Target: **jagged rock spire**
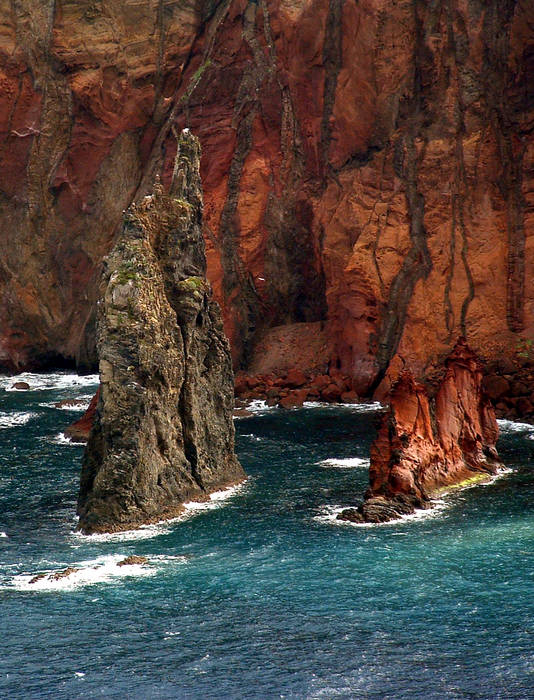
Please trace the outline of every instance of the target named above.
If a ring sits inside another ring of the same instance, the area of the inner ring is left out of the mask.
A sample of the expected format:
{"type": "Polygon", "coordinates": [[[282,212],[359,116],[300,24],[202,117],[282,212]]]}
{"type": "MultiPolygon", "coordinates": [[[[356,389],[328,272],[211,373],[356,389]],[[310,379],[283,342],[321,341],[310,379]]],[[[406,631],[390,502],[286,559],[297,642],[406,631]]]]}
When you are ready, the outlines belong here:
{"type": "Polygon", "coordinates": [[[431,496],[443,488],[496,473],[500,464],[495,445],[498,437],[498,427],[492,405],[482,388],[482,371],[479,359],[467,344],[465,338],[460,338],[439,372],[441,376],[433,390],[416,380],[410,370],[404,369],[393,384],[389,398],[389,408],[384,416],[376,438],[371,447],[370,486],[363,504],[359,508],[346,510],[339,517],[346,520],[376,522],[385,521],[427,506],[431,496]]]}
{"type": "Polygon", "coordinates": [[[86,533],[122,530],[178,514],[185,500],[206,498],[209,492],[238,482],[245,477],[234,452],[233,403],[233,377],[229,347],[224,334],[219,307],[211,298],[211,288],[205,277],[206,264],[202,225],[202,194],[199,170],[200,145],[187,129],[179,137],[172,184],[168,195],[157,182],[152,195],[127,210],[117,242],[106,261],[103,276],[104,295],[98,307],[97,334],[101,389],[94,426],[84,456],[78,507],[80,529],[86,533]]]}

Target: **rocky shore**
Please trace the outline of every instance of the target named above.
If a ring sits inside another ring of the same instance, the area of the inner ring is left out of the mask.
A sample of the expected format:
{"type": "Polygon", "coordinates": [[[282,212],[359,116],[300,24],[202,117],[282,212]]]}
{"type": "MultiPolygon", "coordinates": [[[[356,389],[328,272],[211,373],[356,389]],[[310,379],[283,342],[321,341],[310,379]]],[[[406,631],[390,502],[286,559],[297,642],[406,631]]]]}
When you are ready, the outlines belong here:
{"type": "Polygon", "coordinates": [[[279,406],[285,408],[290,408],[300,406],[306,401],[319,401],[331,403],[354,403],[358,401],[358,396],[352,388],[352,383],[349,377],[338,372],[330,374],[310,374],[297,369],[292,369],[286,373],[249,376],[245,374],[237,374],[235,384],[235,394],[238,406],[244,406],[253,399],[264,399],[268,406],[279,406]]]}

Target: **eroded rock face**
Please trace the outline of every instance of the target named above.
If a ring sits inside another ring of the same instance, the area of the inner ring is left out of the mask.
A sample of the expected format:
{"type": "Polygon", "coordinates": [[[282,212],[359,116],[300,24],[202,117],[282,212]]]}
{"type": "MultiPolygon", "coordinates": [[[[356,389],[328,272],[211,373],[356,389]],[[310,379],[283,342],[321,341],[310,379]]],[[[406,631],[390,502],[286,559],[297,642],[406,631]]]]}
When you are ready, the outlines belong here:
{"type": "MultiPolygon", "coordinates": [[[[163,162],[165,183],[170,182],[175,145],[170,126],[190,126],[203,143],[208,271],[223,312],[237,367],[262,365],[254,343],[276,356],[276,339],[268,330],[298,323],[311,339],[316,323],[323,322],[333,366],[352,377],[359,396],[375,388],[397,352],[407,359],[418,377],[462,333],[486,361],[516,356],[522,341],[534,337],[534,238],[533,49],[534,4],[523,0],[380,1],[306,0],[233,0],[223,3],[141,0],[63,0],[52,5],[35,0],[3,2],[0,30],[0,229],[4,244],[0,268],[0,365],[9,371],[74,357],[83,368],[94,355],[93,306],[97,297],[98,267],[131,200],[142,200],[163,162]]],[[[292,364],[306,370],[307,343],[298,343],[292,364]]]]}
{"type": "Polygon", "coordinates": [[[482,371],[478,359],[462,338],[447,359],[440,378],[434,377],[435,388],[417,382],[409,370],[403,370],[394,384],[389,397],[389,409],[384,417],[376,439],[371,447],[370,486],[364,503],[358,510],[350,509],[340,515],[341,519],[382,522],[427,506],[430,497],[444,487],[459,484],[474,477],[495,474],[500,464],[495,445],[498,437],[498,427],[491,403],[482,390],[482,371]]]}
{"type": "Polygon", "coordinates": [[[205,499],[209,492],[239,482],[245,477],[234,453],[233,402],[233,377],[229,347],[223,331],[219,307],[211,298],[211,289],[205,278],[205,259],[202,232],[202,196],[200,186],[198,141],[187,131],[180,138],[172,185],[167,195],[159,184],[152,195],[126,212],[121,233],[105,264],[103,298],[99,306],[97,333],[101,386],[95,421],[84,456],[78,507],[80,529],[86,533],[126,529],[179,514],[183,501],[205,499]]]}

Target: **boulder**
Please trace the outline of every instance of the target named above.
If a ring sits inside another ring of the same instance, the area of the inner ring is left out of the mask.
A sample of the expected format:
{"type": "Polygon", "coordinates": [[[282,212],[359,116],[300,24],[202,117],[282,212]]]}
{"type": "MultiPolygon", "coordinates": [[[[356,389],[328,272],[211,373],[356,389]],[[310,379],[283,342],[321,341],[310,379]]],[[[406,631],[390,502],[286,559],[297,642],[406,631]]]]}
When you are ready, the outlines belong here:
{"type": "Polygon", "coordinates": [[[307,382],[307,377],[303,372],[298,369],[291,369],[287,374],[285,381],[286,386],[292,389],[296,389],[304,386],[307,382]]]}
{"type": "Polygon", "coordinates": [[[31,389],[30,385],[26,382],[18,381],[20,382],[15,382],[11,387],[11,389],[15,390],[24,391],[29,390],[31,389]]]}
{"type": "Polygon", "coordinates": [[[328,386],[321,390],[321,397],[324,401],[331,402],[338,402],[340,399],[343,392],[343,388],[334,383],[328,384],[328,386]]]}
{"type": "Polygon", "coordinates": [[[117,566],[122,567],[122,566],[137,565],[143,565],[148,563],[149,561],[147,557],[138,555],[131,555],[118,562],[117,566]]]}
{"type": "Polygon", "coordinates": [[[497,400],[502,397],[510,394],[510,382],[502,376],[498,375],[492,375],[484,378],[483,384],[484,389],[488,395],[492,400],[497,400]]]}

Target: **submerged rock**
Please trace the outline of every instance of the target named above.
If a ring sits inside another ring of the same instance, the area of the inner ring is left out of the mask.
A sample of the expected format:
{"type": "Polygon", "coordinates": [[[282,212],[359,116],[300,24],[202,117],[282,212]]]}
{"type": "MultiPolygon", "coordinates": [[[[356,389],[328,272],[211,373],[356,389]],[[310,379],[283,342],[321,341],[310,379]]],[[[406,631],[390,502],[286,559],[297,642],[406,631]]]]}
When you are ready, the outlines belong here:
{"type": "MultiPolygon", "coordinates": [[[[370,486],[364,502],[356,511],[364,522],[383,522],[412,512],[417,508],[429,507],[431,496],[449,486],[495,474],[501,465],[495,445],[498,437],[498,427],[492,405],[482,387],[482,370],[478,359],[462,337],[445,363],[445,367],[434,387],[417,382],[409,370],[403,370],[391,388],[389,411],[384,415],[377,437],[371,447],[370,486]]],[[[348,509],[340,514],[339,519],[356,520],[354,509],[348,509]]]]}
{"type": "Polygon", "coordinates": [[[33,577],[28,583],[33,584],[45,579],[51,581],[57,581],[72,575],[72,574],[77,573],[81,569],[74,567],[67,567],[66,569],[50,574],[40,573],[33,577]]]}
{"type": "Polygon", "coordinates": [[[30,385],[27,382],[19,381],[20,382],[15,382],[11,387],[12,390],[26,391],[31,389],[30,385]]]}
{"type": "Polygon", "coordinates": [[[117,566],[122,567],[122,566],[139,565],[143,565],[148,563],[148,558],[144,556],[138,555],[131,555],[118,562],[117,566]]]}
{"type": "Polygon", "coordinates": [[[234,453],[233,400],[233,377],[229,347],[224,334],[219,307],[212,299],[210,286],[205,278],[206,265],[202,232],[202,197],[199,172],[200,147],[196,138],[185,129],[179,141],[170,193],[166,194],[158,183],[152,196],[125,212],[123,226],[115,246],[106,260],[103,276],[104,295],[98,309],[97,334],[101,388],[94,424],[84,456],[78,505],[79,529],[86,533],[123,530],[176,515],[186,500],[205,500],[209,492],[240,482],[245,475],[234,453]]]}
{"type": "Polygon", "coordinates": [[[75,567],[69,567],[59,572],[57,572],[48,576],[48,580],[55,581],[60,580],[80,571],[80,569],[75,567]]]}

